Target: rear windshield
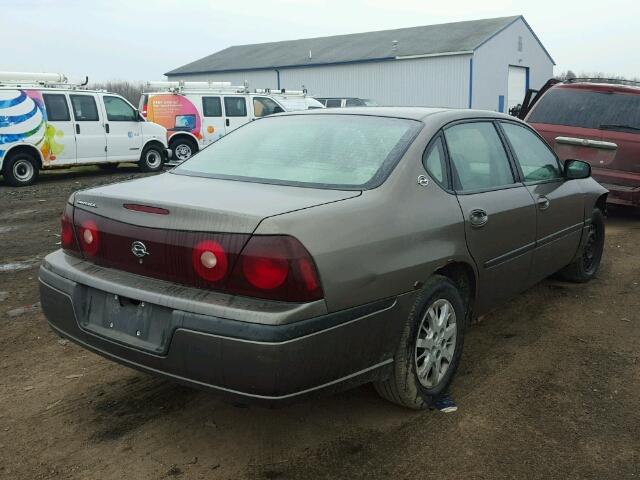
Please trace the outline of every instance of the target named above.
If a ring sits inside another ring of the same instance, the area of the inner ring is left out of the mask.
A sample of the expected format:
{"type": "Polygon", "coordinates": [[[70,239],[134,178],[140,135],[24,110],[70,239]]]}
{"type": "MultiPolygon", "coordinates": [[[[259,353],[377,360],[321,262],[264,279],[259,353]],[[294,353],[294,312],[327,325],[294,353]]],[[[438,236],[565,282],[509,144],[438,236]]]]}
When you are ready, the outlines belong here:
{"type": "Polygon", "coordinates": [[[343,189],[363,189],[374,188],[384,181],[419,130],[423,123],[413,120],[382,117],[336,114],[332,115],[292,115],[277,117],[269,117],[252,122],[228,134],[173,170],[173,173],[269,183],[343,189]]]}
{"type": "Polygon", "coordinates": [[[527,120],[528,122],[561,125],[595,129],[603,128],[607,129],[626,126],[632,129],[640,129],[640,95],[600,92],[563,88],[556,88],[548,91],[535,106],[527,120]]]}

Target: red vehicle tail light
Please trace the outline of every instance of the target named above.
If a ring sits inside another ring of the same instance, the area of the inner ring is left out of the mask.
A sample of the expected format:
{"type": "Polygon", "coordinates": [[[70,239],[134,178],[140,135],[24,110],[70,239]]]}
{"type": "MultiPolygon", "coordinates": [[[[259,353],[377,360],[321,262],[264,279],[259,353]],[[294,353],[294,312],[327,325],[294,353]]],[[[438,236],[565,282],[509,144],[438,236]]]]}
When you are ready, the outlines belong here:
{"type": "Polygon", "coordinates": [[[79,207],[71,210],[63,220],[63,243],[71,238],[77,252],[83,254],[85,259],[102,266],[198,288],[243,296],[289,302],[307,302],[323,299],[323,292],[315,263],[307,250],[297,239],[284,235],[258,235],[189,231],[147,227],[128,223],[101,216],[79,207]],[[72,220],[74,228],[70,228],[72,220]]]}
{"type": "Polygon", "coordinates": [[[78,253],[79,251],[78,245],[75,236],[73,225],[73,205],[67,204],[61,218],[61,248],[71,252],[78,253]]]}
{"type": "Polygon", "coordinates": [[[282,301],[301,302],[317,300],[322,298],[323,294],[316,268],[310,255],[300,242],[294,237],[276,235],[274,236],[252,236],[240,255],[227,286],[229,292],[248,296],[264,298],[282,301]]]}
{"type": "Polygon", "coordinates": [[[220,243],[212,240],[203,240],[196,244],[193,249],[192,256],[192,263],[194,270],[199,277],[208,282],[216,282],[220,280],[227,274],[228,268],[228,261],[226,252],[220,243]]]}
{"type": "Polygon", "coordinates": [[[86,220],[80,224],[79,231],[78,231],[81,247],[84,252],[91,256],[95,256],[98,252],[100,245],[100,236],[96,222],[92,220],[86,220]]]}

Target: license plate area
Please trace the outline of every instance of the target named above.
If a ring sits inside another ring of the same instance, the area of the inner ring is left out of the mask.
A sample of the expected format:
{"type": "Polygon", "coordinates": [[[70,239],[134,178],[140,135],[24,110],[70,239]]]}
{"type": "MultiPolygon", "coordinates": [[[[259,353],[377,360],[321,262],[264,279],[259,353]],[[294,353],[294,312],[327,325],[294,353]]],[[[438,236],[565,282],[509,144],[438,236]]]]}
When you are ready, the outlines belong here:
{"type": "Polygon", "coordinates": [[[134,299],[108,293],[88,287],[84,287],[79,290],[76,306],[79,306],[78,319],[81,328],[102,337],[133,347],[151,352],[155,354],[166,354],[174,331],[181,324],[181,315],[168,308],[134,299]]]}

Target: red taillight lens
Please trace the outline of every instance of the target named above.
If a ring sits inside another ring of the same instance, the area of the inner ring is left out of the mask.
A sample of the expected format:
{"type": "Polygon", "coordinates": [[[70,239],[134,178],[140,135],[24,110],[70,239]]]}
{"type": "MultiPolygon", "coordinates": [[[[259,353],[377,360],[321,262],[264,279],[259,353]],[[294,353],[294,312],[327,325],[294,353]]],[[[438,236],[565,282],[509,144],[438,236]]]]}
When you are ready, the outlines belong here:
{"type": "Polygon", "coordinates": [[[242,263],[242,268],[244,276],[249,283],[255,287],[264,290],[271,290],[280,286],[285,282],[289,271],[288,261],[283,258],[271,258],[268,256],[252,256],[244,256],[242,263]]]}
{"type": "Polygon", "coordinates": [[[78,233],[82,250],[89,255],[94,256],[98,253],[100,245],[100,235],[95,221],[91,220],[86,220],[80,224],[78,233]]]}
{"type": "Polygon", "coordinates": [[[210,240],[204,240],[196,244],[193,249],[192,256],[192,265],[197,275],[204,280],[210,282],[215,282],[220,280],[226,275],[228,268],[228,261],[226,252],[220,243],[210,240]]]}
{"type": "Polygon", "coordinates": [[[61,245],[62,249],[75,253],[79,252],[78,244],[77,244],[74,232],[73,223],[73,205],[67,204],[61,218],[61,245]]]}
{"type": "Polygon", "coordinates": [[[72,221],[64,213],[61,219],[61,245],[63,249],[72,249],[74,245],[74,237],[72,221]]]}
{"type": "Polygon", "coordinates": [[[298,240],[292,237],[274,235],[276,236],[253,236],[242,251],[231,276],[227,288],[229,292],[248,296],[293,302],[303,302],[321,299],[323,294],[316,268],[310,255],[298,240]]]}

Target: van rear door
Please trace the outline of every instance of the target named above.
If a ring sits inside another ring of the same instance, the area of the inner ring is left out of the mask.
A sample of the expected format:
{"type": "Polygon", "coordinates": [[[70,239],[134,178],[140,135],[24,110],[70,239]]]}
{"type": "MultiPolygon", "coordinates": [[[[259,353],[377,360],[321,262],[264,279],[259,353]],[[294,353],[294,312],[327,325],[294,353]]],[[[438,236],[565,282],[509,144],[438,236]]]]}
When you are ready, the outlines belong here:
{"type": "Polygon", "coordinates": [[[226,134],[227,133],[249,122],[250,118],[248,115],[248,111],[246,99],[246,96],[238,95],[233,96],[224,96],[224,103],[225,125],[226,134]]]}
{"type": "Polygon", "coordinates": [[[106,161],[106,138],[103,114],[98,106],[96,94],[90,93],[74,93],[69,95],[72,106],[76,145],[77,157],[77,163],[99,163],[106,161]]]}
{"type": "Polygon", "coordinates": [[[53,166],[62,165],[67,165],[76,163],[76,144],[74,127],[71,117],[67,94],[65,93],[57,93],[43,92],[42,96],[46,111],[47,125],[53,128],[53,130],[48,128],[45,137],[45,142],[42,149],[43,154],[44,164],[53,166]]]}
{"type": "MultiPolygon", "coordinates": [[[[218,95],[202,95],[201,99],[202,113],[202,133],[204,146],[208,145],[218,139],[225,134],[225,121],[223,116],[222,103],[221,97],[218,95]]],[[[194,104],[196,101],[194,98],[194,104]]]]}

